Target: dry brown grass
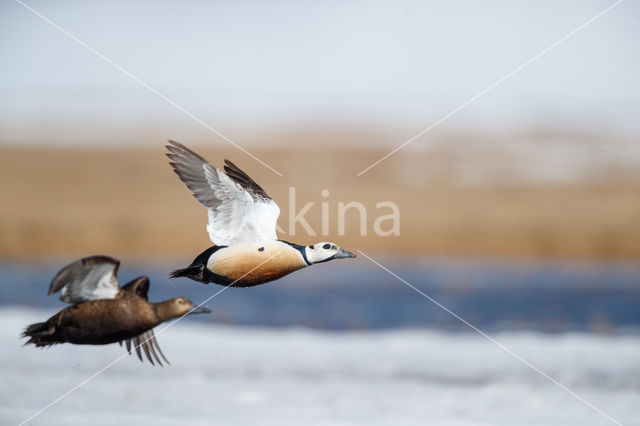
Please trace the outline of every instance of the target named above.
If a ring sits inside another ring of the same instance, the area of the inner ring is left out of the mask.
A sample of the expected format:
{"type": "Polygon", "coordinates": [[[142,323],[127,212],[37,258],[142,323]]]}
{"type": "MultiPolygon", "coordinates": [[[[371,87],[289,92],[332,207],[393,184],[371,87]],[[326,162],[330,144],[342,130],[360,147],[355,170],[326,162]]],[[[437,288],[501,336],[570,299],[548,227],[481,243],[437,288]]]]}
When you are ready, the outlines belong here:
{"type": "MultiPolygon", "coordinates": [[[[400,253],[456,255],[569,257],[640,259],[640,188],[632,185],[578,186],[463,187],[454,185],[435,173],[426,183],[423,178],[413,180],[411,171],[430,167],[436,170],[446,164],[425,154],[401,152],[358,179],[354,174],[385,153],[381,151],[325,151],[306,149],[253,150],[255,154],[282,172],[285,177],[279,177],[244,154],[231,148],[222,150],[197,148],[203,155],[219,165],[225,157],[230,158],[257,180],[282,207],[281,226],[287,229],[289,186],[296,185],[298,206],[308,201],[317,202],[307,218],[316,230],[320,230],[320,193],[323,188],[330,189],[331,224],[329,237],[309,237],[299,228],[296,237],[280,236],[303,243],[330,239],[350,249],[375,250],[400,253]],[[375,203],[384,200],[394,201],[401,209],[401,236],[378,238],[370,232],[376,215],[375,203]],[[370,215],[367,226],[371,236],[361,237],[355,213],[348,216],[346,236],[337,236],[337,202],[354,200],[365,204],[370,215]]],[[[6,148],[0,150],[0,257],[7,259],[41,258],[99,253],[146,258],[194,255],[210,245],[205,229],[206,214],[170,170],[161,148],[85,150],[69,149],[6,148]]]]}

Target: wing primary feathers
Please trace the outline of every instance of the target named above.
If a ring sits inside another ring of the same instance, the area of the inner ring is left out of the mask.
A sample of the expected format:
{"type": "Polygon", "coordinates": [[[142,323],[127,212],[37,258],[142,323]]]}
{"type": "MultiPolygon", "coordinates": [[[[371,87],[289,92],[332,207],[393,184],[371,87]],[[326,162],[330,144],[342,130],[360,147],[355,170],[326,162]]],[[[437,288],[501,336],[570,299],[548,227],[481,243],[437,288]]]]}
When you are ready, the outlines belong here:
{"type": "Polygon", "coordinates": [[[279,207],[255,181],[229,160],[225,160],[224,171],[217,168],[196,153],[180,143],[170,140],[166,147],[168,151],[166,155],[170,160],[171,167],[199,203],[208,209],[208,224],[206,229],[213,243],[218,246],[237,243],[258,242],[277,239],[276,224],[280,211],[279,207]]]}
{"type": "Polygon", "coordinates": [[[225,159],[224,171],[227,176],[240,185],[251,194],[254,199],[271,199],[265,191],[251,178],[230,160],[225,159]]]}
{"type": "Polygon", "coordinates": [[[147,358],[152,365],[155,365],[153,360],[150,354],[150,352],[147,342],[148,344],[147,338],[147,334],[146,332],[142,334],[141,333],[139,340],[141,341],[140,345],[144,351],[147,358]]]}
{"type": "Polygon", "coordinates": [[[163,353],[157,342],[154,332],[151,330],[151,340],[152,345],[156,347],[157,351],[167,364],[170,365],[170,363],[163,353]]]}
{"type": "Polygon", "coordinates": [[[120,262],[118,260],[108,256],[101,255],[97,255],[79,259],[69,264],[60,270],[53,279],[47,294],[51,295],[56,293],[68,285],[70,280],[74,279],[79,275],[85,274],[93,267],[97,265],[108,264],[114,265],[113,272],[113,276],[117,275],[120,262]]]}
{"type": "MultiPolygon", "coordinates": [[[[145,356],[149,360],[151,364],[155,366],[154,359],[162,368],[163,366],[162,359],[168,365],[172,365],[170,363],[158,345],[153,329],[151,329],[139,335],[124,341],[127,351],[131,356],[132,352],[132,345],[140,361],[143,361],[142,353],[144,352],[145,356]]],[[[122,340],[120,344],[122,347],[122,340]]]]}
{"type": "Polygon", "coordinates": [[[96,256],[91,256],[81,259],[83,265],[90,266],[88,267],[104,264],[106,263],[114,265],[113,274],[115,277],[118,272],[120,264],[119,260],[109,256],[103,255],[94,255],[96,256]]]}
{"type": "Polygon", "coordinates": [[[83,301],[110,298],[114,298],[120,290],[116,276],[120,263],[118,260],[108,256],[99,255],[79,259],[69,264],[60,270],[53,279],[49,288],[48,293],[50,295],[61,291],[60,300],[69,303],[77,303],[83,301]]]}
{"type": "Polygon", "coordinates": [[[136,278],[128,283],[122,287],[122,290],[129,291],[146,300],[148,300],[148,294],[150,283],[149,278],[145,276],[140,277],[136,278]]]}
{"type": "Polygon", "coordinates": [[[219,176],[216,168],[201,156],[180,143],[169,140],[170,145],[165,145],[168,151],[165,155],[171,160],[170,164],[174,172],[187,187],[198,202],[207,208],[216,208],[221,204],[222,200],[216,195],[214,186],[220,186],[219,176]]]}
{"type": "Polygon", "coordinates": [[[134,345],[136,353],[140,361],[144,361],[143,360],[140,347],[140,341],[138,336],[136,336],[133,340],[134,345]]]}
{"type": "MultiPolygon", "coordinates": [[[[179,156],[183,156],[185,152],[190,154],[205,163],[208,161],[181,143],[174,140],[167,140],[171,145],[164,146],[173,154],[179,156]]],[[[169,156],[169,154],[166,155],[169,156]]]]}
{"type": "Polygon", "coordinates": [[[152,339],[153,334],[149,332],[146,333],[147,340],[145,343],[146,346],[148,346],[150,352],[160,366],[163,367],[163,365],[156,352],[153,344],[151,339],[152,339]]]}

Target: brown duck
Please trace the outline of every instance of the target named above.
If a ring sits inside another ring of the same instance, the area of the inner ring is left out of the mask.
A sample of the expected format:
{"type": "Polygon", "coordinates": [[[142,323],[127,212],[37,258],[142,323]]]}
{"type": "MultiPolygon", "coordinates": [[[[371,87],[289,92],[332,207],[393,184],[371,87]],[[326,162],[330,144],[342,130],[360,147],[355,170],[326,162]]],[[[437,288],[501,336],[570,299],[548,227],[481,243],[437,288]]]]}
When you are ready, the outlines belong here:
{"type": "Polygon", "coordinates": [[[92,256],[77,260],[60,270],[51,283],[48,295],[61,291],[60,300],[74,305],[60,311],[45,322],[33,324],[26,328],[22,336],[30,338],[25,344],[33,344],[39,347],[45,347],[60,343],[99,345],[125,341],[129,355],[133,345],[140,360],[142,361],[141,348],[145,353],[148,360],[155,365],[153,358],[162,366],[161,358],[168,363],[157,342],[153,331],[154,327],[165,321],[190,314],[211,312],[207,308],[195,307],[189,299],[178,297],[158,303],[148,302],[149,279],[144,276],[135,279],[121,288],[116,277],[120,262],[116,259],[106,256],[92,256]]]}

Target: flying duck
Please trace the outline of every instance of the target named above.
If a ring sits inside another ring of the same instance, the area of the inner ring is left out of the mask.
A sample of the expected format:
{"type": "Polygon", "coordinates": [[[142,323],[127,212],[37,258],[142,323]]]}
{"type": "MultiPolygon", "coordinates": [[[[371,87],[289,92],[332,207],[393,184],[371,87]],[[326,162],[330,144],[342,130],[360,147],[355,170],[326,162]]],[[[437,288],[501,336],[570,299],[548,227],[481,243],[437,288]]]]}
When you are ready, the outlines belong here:
{"type": "Polygon", "coordinates": [[[145,276],[136,278],[121,288],[116,277],[120,262],[116,259],[106,256],[92,256],[76,260],[59,271],[52,281],[48,293],[50,295],[61,291],[60,300],[73,304],[54,315],[45,322],[32,324],[26,328],[22,336],[30,338],[25,344],[33,344],[39,348],[61,343],[100,345],[125,341],[127,350],[131,355],[131,345],[135,347],[138,358],[142,361],[140,346],[144,351],[148,360],[155,366],[152,356],[162,366],[160,358],[169,363],[159,347],[153,331],[154,327],[165,321],[190,314],[211,312],[207,308],[195,307],[189,299],[178,297],[158,303],[148,303],[149,279],[145,276]]]}
{"type": "Polygon", "coordinates": [[[280,211],[279,207],[256,182],[229,160],[225,160],[224,172],[182,144],[170,139],[166,154],[174,171],[200,204],[208,209],[208,223],[206,228],[211,240],[215,245],[202,252],[188,267],[174,271],[170,277],[186,277],[205,284],[211,283],[236,287],[250,287],[278,279],[301,268],[339,258],[352,258],[356,256],[331,242],[322,242],[307,246],[279,240],[276,234],[276,224],[280,211]]]}

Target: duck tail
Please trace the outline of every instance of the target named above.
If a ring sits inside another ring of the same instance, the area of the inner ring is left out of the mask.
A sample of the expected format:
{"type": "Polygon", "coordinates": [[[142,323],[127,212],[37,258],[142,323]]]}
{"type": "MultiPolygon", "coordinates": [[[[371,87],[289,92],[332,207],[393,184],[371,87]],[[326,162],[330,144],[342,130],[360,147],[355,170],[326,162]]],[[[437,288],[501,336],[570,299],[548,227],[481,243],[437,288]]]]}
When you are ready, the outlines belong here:
{"type": "Polygon", "coordinates": [[[24,345],[33,344],[38,347],[49,346],[60,342],[55,337],[56,332],[55,325],[55,321],[48,320],[47,322],[35,323],[28,326],[22,334],[22,337],[27,337],[30,339],[24,345]]]}
{"type": "Polygon", "coordinates": [[[194,266],[190,266],[186,268],[174,270],[170,275],[171,278],[185,277],[194,280],[199,281],[203,281],[204,277],[204,265],[198,265],[194,266]]]}
{"type": "Polygon", "coordinates": [[[171,278],[185,277],[206,284],[213,282],[219,282],[214,278],[218,277],[206,268],[211,256],[217,251],[227,246],[212,246],[197,256],[191,264],[186,268],[174,270],[170,275],[171,278]]]}

